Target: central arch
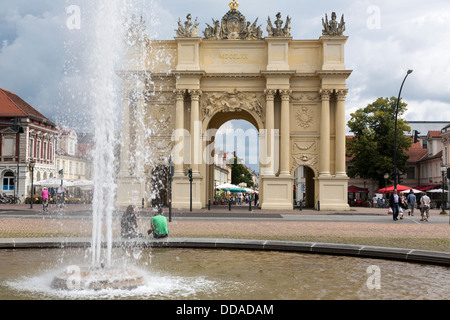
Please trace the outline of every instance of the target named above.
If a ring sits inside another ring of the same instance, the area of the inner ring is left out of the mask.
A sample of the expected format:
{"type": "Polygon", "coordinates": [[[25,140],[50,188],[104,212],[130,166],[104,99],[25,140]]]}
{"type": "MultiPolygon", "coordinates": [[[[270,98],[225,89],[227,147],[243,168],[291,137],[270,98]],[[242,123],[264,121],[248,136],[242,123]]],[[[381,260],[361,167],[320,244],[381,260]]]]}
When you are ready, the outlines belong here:
{"type": "MultiPolygon", "coordinates": [[[[233,120],[243,120],[247,121],[255,127],[256,129],[255,135],[257,140],[256,143],[260,144],[259,137],[259,131],[264,128],[261,119],[256,115],[246,110],[226,112],[219,110],[217,110],[214,114],[203,121],[203,128],[204,142],[206,139],[206,143],[204,146],[204,150],[209,150],[212,152],[211,156],[214,160],[215,148],[208,148],[207,146],[215,145],[216,141],[216,131],[224,124],[233,120]]],[[[205,196],[206,204],[210,200],[214,200],[214,191],[215,187],[214,176],[214,163],[205,163],[205,196]]],[[[247,134],[245,134],[243,139],[247,139],[247,134]]],[[[260,160],[258,156],[258,163],[260,166],[260,160]]],[[[235,133],[233,137],[237,137],[235,133]]]]}

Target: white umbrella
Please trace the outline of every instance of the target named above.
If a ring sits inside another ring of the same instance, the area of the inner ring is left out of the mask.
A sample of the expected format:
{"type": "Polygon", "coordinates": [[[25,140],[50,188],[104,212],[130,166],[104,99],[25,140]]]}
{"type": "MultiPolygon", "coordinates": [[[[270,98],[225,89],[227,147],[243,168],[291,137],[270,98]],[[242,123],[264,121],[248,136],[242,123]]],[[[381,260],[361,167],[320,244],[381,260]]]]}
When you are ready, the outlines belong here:
{"type": "Polygon", "coordinates": [[[431,190],[427,190],[426,192],[433,193],[438,193],[447,192],[449,191],[445,190],[444,191],[441,189],[435,189],[431,190]]]}
{"type": "MultiPolygon", "coordinates": [[[[36,186],[39,186],[51,188],[55,188],[60,186],[61,185],[61,181],[60,179],[53,178],[49,179],[43,180],[40,181],[32,183],[36,186]]],[[[72,183],[66,180],[62,182],[64,187],[68,187],[72,185],[72,183]]]]}

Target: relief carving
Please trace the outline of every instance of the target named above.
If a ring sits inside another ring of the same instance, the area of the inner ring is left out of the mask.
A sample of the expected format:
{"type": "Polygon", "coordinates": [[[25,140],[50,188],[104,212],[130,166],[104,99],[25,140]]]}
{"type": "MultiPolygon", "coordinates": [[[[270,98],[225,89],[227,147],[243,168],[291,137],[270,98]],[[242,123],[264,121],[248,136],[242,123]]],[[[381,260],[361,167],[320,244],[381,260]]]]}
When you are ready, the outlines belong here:
{"type": "Polygon", "coordinates": [[[152,135],[160,136],[161,135],[171,135],[172,131],[174,127],[174,122],[175,116],[173,111],[173,107],[165,106],[160,106],[151,109],[148,122],[150,128],[152,128],[152,135]]]}
{"type": "Polygon", "coordinates": [[[294,141],[292,148],[292,162],[291,173],[297,168],[301,166],[307,166],[312,168],[316,172],[318,172],[317,144],[317,143],[313,141],[294,141]]]}
{"type": "Polygon", "coordinates": [[[217,112],[236,112],[244,110],[257,114],[259,118],[263,121],[264,112],[263,111],[263,104],[265,100],[263,95],[258,96],[254,93],[248,93],[240,92],[230,93],[227,92],[223,93],[205,93],[202,97],[202,105],[201,112],[203,120],[208,117],[210,117],[217,112]]]}
{"type": "Polygon", "coordinates": [[[296,112],[295,118],[299,127],[306,129],[310,128],[313,124],[314,115],[314,111],[310,109],[307,107],[301,107],[301,109],[296,112]]]}

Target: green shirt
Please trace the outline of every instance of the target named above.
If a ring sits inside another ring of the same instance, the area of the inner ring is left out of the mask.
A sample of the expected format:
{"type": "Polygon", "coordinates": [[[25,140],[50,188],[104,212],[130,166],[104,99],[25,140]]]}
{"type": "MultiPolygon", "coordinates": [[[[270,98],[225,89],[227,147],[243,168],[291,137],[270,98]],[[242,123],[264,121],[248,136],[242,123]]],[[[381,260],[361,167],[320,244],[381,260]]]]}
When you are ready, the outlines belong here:
{"type": "Polygon", "coordinates": [[[165,217],[161,215],[157,215],[151,218],[151,222],[155,229],[154,233],[158,235],[164,234],[168,234],[167,220],[166,217],[165,217]]]}

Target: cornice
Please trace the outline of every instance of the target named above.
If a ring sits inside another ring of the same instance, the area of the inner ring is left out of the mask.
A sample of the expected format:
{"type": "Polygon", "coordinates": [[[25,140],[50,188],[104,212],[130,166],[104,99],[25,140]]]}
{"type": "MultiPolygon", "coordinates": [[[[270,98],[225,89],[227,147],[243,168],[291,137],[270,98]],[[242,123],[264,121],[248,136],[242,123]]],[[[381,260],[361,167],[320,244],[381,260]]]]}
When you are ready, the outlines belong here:
{"type": "Polygon", "coordinates": [[[346,79],[352,74],[353,70],[317,70],[315,74],[322,78],[333,77],[342,77],[346,79]]]}

